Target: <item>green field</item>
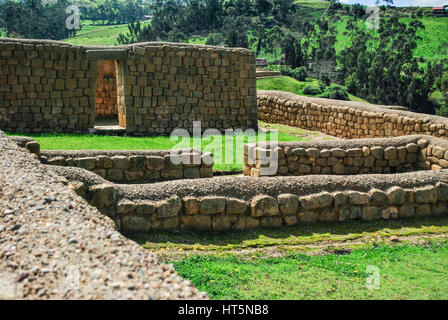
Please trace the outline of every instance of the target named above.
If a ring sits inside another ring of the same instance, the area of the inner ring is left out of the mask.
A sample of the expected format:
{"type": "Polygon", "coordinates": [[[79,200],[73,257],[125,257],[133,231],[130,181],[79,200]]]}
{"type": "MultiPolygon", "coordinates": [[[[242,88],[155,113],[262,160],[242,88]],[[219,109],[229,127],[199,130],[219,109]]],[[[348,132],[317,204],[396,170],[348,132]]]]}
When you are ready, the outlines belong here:
{"type": "MultiPolygon", "coordinates": [[[[64,39],[63,41],[69,43],[77,45],[92,45],[109,46],[118,45],[117,38],[120,33],[126,34],[128,31],[128,24],[118,25],[95,25],[90,21],[82,21],[82,29],[78,31],[76,37],[64,39]]],[[[147,24],[149,22],[144,22],[143,25],[147,24]]]]}
{"type": "MultiPolygon", "coordinates": [[[[262,90],[276,90],[294,93],[299,95],[306,96],[313,96],[304,93],[304,89],[307,85],[318,86],[318,80],[313,79],[306,81],[299,81],[290,77],[286,76],[280,77],[272,77],[260,79],[257,80],[257,89],[262,90]]],[[[368,102],[364,100],[353,95],[349,94],[350,101],[355,101],[368,102]]]]}
{"type": "MultiPolygon", "coordinates": [[[[431,59],[444,57],[444,55],[438,52],[439,46],[448,41],[448,17],[440,17],[426,16],[417,19],[423,23],[425,30],[421,32],[422,40],[419,40],[415,55],[431,59]]],[[[127,25],[93,25],[91,21],[82,21],[83,29],[78,32],[76,37],[66,39],[62,41],[78,45],[117,45],[117,38],[120,33],[126,34],[128,31],[127,25]]],[[[325,1],[301,0],[295,1],[299,14],[307,15],[316,18],[320,17],[325,11],[328,5],[325,1]]],[[[343,35],[346,25],[347,18],[343,17],[338,23],[337,27],[338,33],[337,37],[336,50],[338,53],[349,44],[346,36],[343,35]]],[[[259,55],[260,58],[267,58],[269,62],[277,61],[281,56],[280,51],[275,55],[262,51],[259,55]]],[[[189,39],[189,43],[198,44],[205,44],[207,38],[203,36],[194,36],[189,39]]],[[[402,21],[410,21],[414,18],[402,18],[402,21]]],[[[255,50],[255,46],[251,49],[255,50]]]]}
{"type": "Polygon", "coordinates": [[[448,299],[448,218],[425,217],[409,219],[365,221],[351,221],[342,223],[301,225],[281,228],[264,228],[228,233],[155,231],[147,234],[128,235],[145,248],[156,253],[164,262],[173,263],[179,275],[192,281],[197,288],[208,293],[212,299],[448,299]],[[368,266],[377,267],[380,275],[380,288],[372,290],[366,288],[366,279],[370,276],[366,270],[368,266]]]}
{"type": "Polygon", "coordinates": [[[393,247],[389,246],[374,246],[370,249],[356,250],[347,255],[331,254],[320,256],[312,256],[301,254],[294,254],[278,258],[243,258],[232,256],[223,257],[195,255],[174,263],[176,270],[181,277],[188,279],[200,290],[207,292],[212,299],[356,299],[437,299],[444,300],[448,299],[448,240],[438,244],[432,244],[424,247],[420,246],[405,245],[393,247]]]}
{"type": "MultiPolygon", "coordinates": [[[[213,153],[215,163],[213,169],[223,171],[237,171],[242,170],[243,164],[243,147],[245,143],[260,141],[270,141],[270,139],[275,139],[274,133],[268,132],[260,132],[256,134],[241,134],[213,136],[198,138],[186,138],[163,136],[141,137],[102,136],[86,134],[22,134],[33,138],[40,143],[42,150],[164,150],[188,148],[200,148],[205,151],[213,153]],[[233,160],[226,159],[226,149],[233,149],[233,160]]],[[[279,130],[278,133],[278,141],[298,141],[309,140],[307,137],[311,132],[295,128],[284,126],[276,126],[275,130],[279,130]]],[[[260,126],[268,125],[260,121],[260,126]]],[[[6,133],[9,135],[19,135],[14,133],[6,133]]],[[[272,127],[268,130],[274,130],[272,127]]]]}

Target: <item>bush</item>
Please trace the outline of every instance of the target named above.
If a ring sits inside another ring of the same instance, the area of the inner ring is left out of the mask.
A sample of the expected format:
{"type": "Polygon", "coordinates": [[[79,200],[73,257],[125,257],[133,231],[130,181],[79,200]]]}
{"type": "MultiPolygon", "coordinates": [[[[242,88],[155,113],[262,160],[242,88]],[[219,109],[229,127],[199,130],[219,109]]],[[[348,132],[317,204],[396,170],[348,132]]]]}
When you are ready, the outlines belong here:
{"type": "Polygon", "coordinates": [[[211,45],[218,46],[223,45],[225,41],[224,36],[220,33],[210,33],[209,36],[208,36],[205,44],[207,45],[211,45]]]}
{"type": "Polygon", "coordinates": [[[308,85],[303,89],[303,93],[306,95],[317,95],[321,93],[323,93],[322,92],[319,86],[313,85],[308,85]]]}
{"type": "Polygon", "coordinates": [[[340,100],[349,100],[347,89],[345,87],[335,84],[331,84],[320,96],[320,97],[325,98],[340,100]]]}
{"type": "Polygon", "coordinates": [[[308,73],[306,67],[302,66],[294,69],[288,66],[282,65],[269,65],[266,69],[275,71],[279,71],[283,73],[283,74],[291,77],[299,81],[306,81],[307,76],[308,78],[308,73]]]}

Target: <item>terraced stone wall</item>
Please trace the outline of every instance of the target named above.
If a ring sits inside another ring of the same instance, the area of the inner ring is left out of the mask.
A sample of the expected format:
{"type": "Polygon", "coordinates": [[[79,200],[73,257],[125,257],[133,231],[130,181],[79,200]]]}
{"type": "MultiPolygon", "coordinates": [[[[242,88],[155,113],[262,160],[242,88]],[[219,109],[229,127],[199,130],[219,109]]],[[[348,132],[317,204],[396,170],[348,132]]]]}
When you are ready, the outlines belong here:
{"type": "Polygon", "coordinates": [[[391,173],[410,172],[420,170],[438,170],[448,168],[448,142],[444,139],[415,135],[403,137],[376,139],[368,139],[333,141],[310,142],[293,142],[270,145],[265,143],[249,144],[245,146],[245,160],[244,174],[254,177],[281,175],[300,175],[325,174],[348,175],[376,173],[391,173]]]}
{"type": "Polygon", "coordinates": [[[103,178],[116,183],[147,183],[180,179],[193,179],[204,178],[213,176],[213,156],[209,153],[203,153],[199,150],[190,149],[186,149],[177,152],[172,156],[169,151],[107,151],[103,152],[97,151],[41,151],[40,158],[44,164],[82,168],[93,172],[103,178]]]}
{"type": "Polygon", "coordinates": [[[258,119],[271,123],[283,124],[320,132],[337,137],[347,139],[395,137],[409,135],[421,134],[448,139],[448,118],[397,110],[397,107],[375,105],[359,102],[333,100],[298,96],[291,93],[276,91],[258,91],[257,95],[258,107],[258,119]]]}

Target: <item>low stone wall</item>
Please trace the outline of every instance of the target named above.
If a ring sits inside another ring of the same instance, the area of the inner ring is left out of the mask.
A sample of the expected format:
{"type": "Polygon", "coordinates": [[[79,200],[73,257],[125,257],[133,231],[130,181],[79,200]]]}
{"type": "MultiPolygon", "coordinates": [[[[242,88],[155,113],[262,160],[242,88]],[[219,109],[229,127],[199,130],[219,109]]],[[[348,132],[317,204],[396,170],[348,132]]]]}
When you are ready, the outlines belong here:
{"type": "Polygon", "coordinates": [[[259,91],[257,92],[258,112],[258,119],[266,122],[282,124],[298,127],[309,130],[318,131],[334,136],[346,139],[385,137],[391,137],[420,134],[429,135],[436,137],[448,138],[448,118],[397,110],[393,109],[389,106],[382,106],[359,102],[343,101],[299,96],[291,93],[276,91],[259,91]]]}
{"type": "Polygon", "coordinates": [[[146,231],[157,229],[175,230],[184,229],[215,231],[240,230],[261,227],[276,227],[318,222],[339,222],[357,219],[365,220],[407,218],[418,216],[442,216],[448,214],[448,173],[444,171],[427,171],[390,175],[386,174],[349,176],[345,177],[337,176],[267,177],[256,179],[241,176],[229,177],[216,177],[212,179],[183,180],[142,185],[114,185],[96,176],[84,175],[81,169],[54,167],[57,173],[67,177],[71,182],[73,190],[87,199],[89,203],[114,220],[123,232],[146,231]]]}
{"type": "Polygon", "coordinates": [[[355,174],[408,172],[420,170],[439,170],[443,168],[448,168],[448,142],[442,139],[426,136],[414,135],[394,138],[348,140],[337,141],[305,142],[297,142],[281,143],[274,145],[263,143],[245,145],[244,168],[244,174],[254,177],[280,175],[334,174],[339,175],[355,174]]]}
{"type": "Polygon", "coordinates": [[[1,299],[14,300],[66,300],[70,299],[91,300],[103,299],[107,300],[126,299],[152,300],[181,299],[207,299],[207,295],[198,291],[190,282],[179,277],[172,266],[161,263],[155,255],[117,232],[114,222],[69,189],[68,180],[54,173],[51,166],[41,165],[36,156],[21,148],[0,131],[0,289],[1,299]],[[67,274],[75,274],[79,282],[79,287],[67,286],[67,274]]]}
{"type": "Polygon", "coordinates": [[[193,179],[211,177],[213,176],[213,156],[209,153],[202,153],[202,151],[193,149],[178,150],[178,155],[171,157],[169,150],[163,151],[46,151],[42,151],[40,155],[43,163],[51,165],[61,166],[78,167],[91,171],[109,181],[119,183],[145,183],[170,180],[183,179],[193,179]]]}

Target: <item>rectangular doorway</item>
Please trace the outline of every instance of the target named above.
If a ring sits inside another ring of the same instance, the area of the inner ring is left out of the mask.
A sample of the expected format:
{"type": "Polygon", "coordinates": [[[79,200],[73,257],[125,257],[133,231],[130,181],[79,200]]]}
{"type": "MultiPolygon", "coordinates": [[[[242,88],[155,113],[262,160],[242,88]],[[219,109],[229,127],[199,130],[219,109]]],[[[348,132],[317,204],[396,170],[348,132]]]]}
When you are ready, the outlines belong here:
{"type": "Polygon", "coordinates": [[[126,124],[123,106],[119,107],[119,86],[123,84],[118,80],[118,62],[115,60],[98,60],[97,71],[96,104],[95,127],[96,130],[107,131],[113,131],[115,130],[120,131],[126,129],[126,124]]]}

